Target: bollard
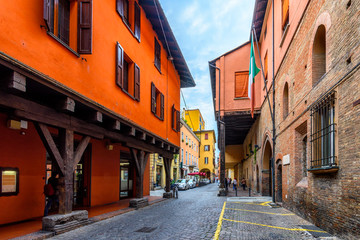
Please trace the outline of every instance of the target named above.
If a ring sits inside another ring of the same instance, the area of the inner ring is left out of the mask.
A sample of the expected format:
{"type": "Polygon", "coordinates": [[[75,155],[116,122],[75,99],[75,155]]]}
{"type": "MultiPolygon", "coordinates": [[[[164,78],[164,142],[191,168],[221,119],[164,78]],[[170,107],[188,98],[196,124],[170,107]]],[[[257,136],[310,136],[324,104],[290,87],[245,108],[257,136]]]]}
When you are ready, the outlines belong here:
{"type": "Polygon", "coordinates": [[[249,198],[251,195],[251,188],[249,186],[249,198]]]}
{"type": "Polygon", "coordinates": [[[236,197],[237,195],[237,187],[235,187],[236,197]]]}

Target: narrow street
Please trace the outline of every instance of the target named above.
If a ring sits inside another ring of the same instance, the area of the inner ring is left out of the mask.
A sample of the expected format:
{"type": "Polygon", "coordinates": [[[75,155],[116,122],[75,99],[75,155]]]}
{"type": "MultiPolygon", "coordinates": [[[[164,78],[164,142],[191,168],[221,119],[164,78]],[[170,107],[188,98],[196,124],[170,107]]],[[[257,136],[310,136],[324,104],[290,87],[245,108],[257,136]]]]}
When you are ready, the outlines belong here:
{"type": "Polygon", "coordinates": [[[121,215],[96,223],[54,237],[51,239],[316,239],[316,237],[324,237],[331,236],[288,211],[282,208],[272,208],[267,205],[266,198],[256,198],[250,199],[218,197],[216,196],[218,189],[217,184],[211,184],[206,186],[185,191],[179,191],[179,199],[172,199],[147,207],[121,215]]]}

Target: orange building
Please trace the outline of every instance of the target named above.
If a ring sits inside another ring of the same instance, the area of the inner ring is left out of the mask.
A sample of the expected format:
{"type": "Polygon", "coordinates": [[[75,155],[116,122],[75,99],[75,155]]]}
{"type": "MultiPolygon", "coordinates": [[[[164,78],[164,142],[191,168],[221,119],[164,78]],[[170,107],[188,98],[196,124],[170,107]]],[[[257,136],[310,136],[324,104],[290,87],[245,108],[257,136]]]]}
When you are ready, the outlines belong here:
{"type": "Polygon", "coordinates": [[[45,200],[42,190],[48,178],[56,172],[60,174],[58,189],[60,202],[59,213],[70,213],[74,207],[95,206],[114,202],[124,197],[142,197],[149,194],[149,164],[147,160],[150,153],[157,153],[163,156],[165,161],[170,161],[179,150],[180,140],[179,130],[180,88],[196,86],[158,0],[122,0],[104,1],[80,0],[76,1],[58,0],[45,0],[25,1],[16,0],[3,2],[1,7],[0,36],[0,180],[0,225],[23,220],[43,215],[45,200]]]}

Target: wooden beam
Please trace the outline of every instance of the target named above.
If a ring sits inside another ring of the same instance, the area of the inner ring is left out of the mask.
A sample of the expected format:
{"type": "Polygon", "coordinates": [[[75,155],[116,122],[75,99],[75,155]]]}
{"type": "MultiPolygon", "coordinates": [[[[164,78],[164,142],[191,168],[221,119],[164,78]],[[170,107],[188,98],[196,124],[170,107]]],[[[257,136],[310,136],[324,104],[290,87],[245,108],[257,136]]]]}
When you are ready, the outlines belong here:
{"type": "Polygon", "coordinates": [[[90,113],[88,117],[88,119],[90,122],[97,123],[102,123],[103,121],[103,116],[101,112],[97,111],[90,113]]]}
{"type": "Polygon", "coordinates": [[[166,192],[170,192],[170,175],[171,159],[169,158],[163,157],[163,161],[165,170],[166,178],[166,192]]]}
{"type": "Polygon", "coordinates": [[[147,135],[146,138],[146,142],[151,143],[149,144],[155,145],[155,138],[153,136],[147,135]]]}
{"type": "Polygon", "coordinates": [[[138,130],[136,130],[136,137],[141,140],[145,141],[146,139],[146,133],[138,130]]]}
{"type": "Polygon", "coordinates": [[[36,129],[48,153],[50,154],[51,158],[55,160],[62,174],[64,174],[64,162],[56,145],[46,125],[39,123],[34,123],[36,129]]]}
{"type": "Polygon", "coordinates": [[[82,156],[87,146],[90,141],[90,137],[88,136],[85,137],[84,136],[78,146],[74,155],[74,164],[73,168],[75,169],[77,165],[81,159],[82,156]]]}
{"type": "Polygon", "coordinates": [[[75,101],[72,99],[68,97],[65,97],[65,99],[60,100],[58,104],[58,108],[60,111],[69,112],[74,112],[75,110],[75,101]]]}
{"type": "Polygon", "coordinates": [[[120,130],[121,128],[121,124],[119,120],[117,120],[113,119],[108,125],[111,130],[120,130]]]}
{"type": "Polygon", "coordinates": [[[12,71],[11,73],[6,76],[5,77],[5,81],[7,81],[7,84],[8,88],[17,90],[22,92],[26,92],[26,77],[15,71],[12,71]]]}

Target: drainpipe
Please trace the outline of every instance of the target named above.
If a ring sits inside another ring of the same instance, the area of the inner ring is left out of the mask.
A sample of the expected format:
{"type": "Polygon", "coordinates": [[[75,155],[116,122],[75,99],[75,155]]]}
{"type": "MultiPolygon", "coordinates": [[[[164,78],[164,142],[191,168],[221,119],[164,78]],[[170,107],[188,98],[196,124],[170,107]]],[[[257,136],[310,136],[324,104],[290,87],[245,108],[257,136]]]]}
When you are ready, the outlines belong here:
{"type": "Polygon", "coordinates": [[[272,173],[271,171],[272,177],[272,200],[275,204],[275,154],[276,140],[276,136],[275,117],[275,88],[274,69],[275,56],[274,58],[275,53],[274,46],[274,31],[275,33],[274,24],[274,2],[273,0],[272,13],[272,53],[273,51],[272,60],[272,82],[273,106],[273,139],[272,137],[273,145],[273,154],[271,163],[272,165],[272,173]]]}
{"type": "Polygon", "coordinates": [[[219,73],[219,78],[218,76],[219,82],[218,102],[218,110],[219,112],[217,117],[217,121],[219,124],[219,136],[220,154],[220,175],[219,180],[220,178],[220,184],[219,189],[220,187],[219,196],[227,195],[226,194],[226,193],[220,189],[224,189],[225,185],[224,180],[225,182],[225,122],[223,122],[220,118],[220,106],[221,86],[221,80],[220,82],[221,74],[221,69],[214,65],[209,62],[209,67],[211,67],[217,69],[219,73]]]}

